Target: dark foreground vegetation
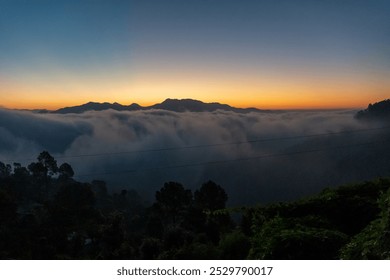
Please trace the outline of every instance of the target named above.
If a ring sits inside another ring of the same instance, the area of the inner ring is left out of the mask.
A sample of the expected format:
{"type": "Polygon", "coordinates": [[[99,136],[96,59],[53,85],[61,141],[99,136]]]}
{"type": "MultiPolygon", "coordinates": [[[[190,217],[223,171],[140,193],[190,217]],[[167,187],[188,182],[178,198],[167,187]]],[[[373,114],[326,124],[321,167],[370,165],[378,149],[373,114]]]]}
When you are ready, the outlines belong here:
{"type": "Polygon", "coordinates": [[[247,259],[390,259],[390,181],[386,179],[324,190],[319,195],[293,202],[277,203],[266,206],[245,207],[233,209],[226,208],[227,196],[223,188],[211,181],[207,182],[194,192],[175,182],[168,182],[156,193],[153,205],[145,205],[136,192],[131,190],[123,190],[119,193],[109,193],[103,180],[83,184],[73,179],[74,173],[72,168],[67,162],[58,167],[55,159],[47,152],[42,152],[36,161],[25,167],[16,163],[12,166],[0,162],[0,259],[247,259]],[[240,218],[231,219],[233,213],[240,218]]]}

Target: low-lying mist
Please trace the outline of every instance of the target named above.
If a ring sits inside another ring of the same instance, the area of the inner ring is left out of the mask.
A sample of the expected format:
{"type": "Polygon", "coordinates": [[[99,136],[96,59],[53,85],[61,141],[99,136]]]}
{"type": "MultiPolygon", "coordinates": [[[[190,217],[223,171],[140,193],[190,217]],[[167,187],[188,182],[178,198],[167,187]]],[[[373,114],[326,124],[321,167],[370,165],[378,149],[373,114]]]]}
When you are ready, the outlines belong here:
{"type": "Polygon", "coordinates": [[[0,161],[7,163],[20,162],[23,166],[33,161],[41,151],[47,150],[57,159],[58,163],[69,162],[75,171],[75,178],[80,181],[105,180],[111,190],[135,189],[148,200],[168,181],[179,181],[188,188],[196,189],[206,180],[213,180],[228,192],[230,205],[241,205],[293,199],[318,192],[325,187],[368,179],[379,176],[390,176],[390,167],[389,130],[384,124],[360,122],[354,118],[355,111],[299,111],[263,113],[255,112],[242,114],[224,111],[197,113],[191,112],[179,113],[162,110],[123,112],[111,110],[97,112],[91,111],[81,114],[40,114],[29,112],[0,109],[0,161]]]}

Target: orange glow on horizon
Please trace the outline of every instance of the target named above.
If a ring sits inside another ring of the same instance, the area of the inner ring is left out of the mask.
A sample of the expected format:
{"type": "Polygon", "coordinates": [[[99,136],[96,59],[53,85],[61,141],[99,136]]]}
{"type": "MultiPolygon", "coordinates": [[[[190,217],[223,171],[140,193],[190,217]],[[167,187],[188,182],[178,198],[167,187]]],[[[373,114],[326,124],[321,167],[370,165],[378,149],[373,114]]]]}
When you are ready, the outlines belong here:
{"type": "Polygon", "coordinates": [[[219,102],[242,108],[253,107],[261,109],[283,110],[290,109],[327,109],[350,108],[365,108],[368,104],[389,98],[390,82],[351,79],[339,80],[305,79],[273,77],[258,77],[258,78],[238,76],[227,77],[203,76],[174,76],[168,77],[154,76],[141,76],[116,80],[101,80],[94,78],[87,80],[80,80],[79,78],[69,77],[64,81],[47,82],[43,81],[34,84],[13,82],[3,83],[0,89],[1,102],[0,106],[12,109],[44,109],[53,110],[65,107],[81,105],[91,101],[96,102],[117,102],[124,105],[136,103],[142,106],[148,106],[162,102],[167,98],[182,99],[189,98],[207,102],[219,102]]]}
{"type": "MultiPolygon", "coordinates": [[[[226,104],[239,108],[247,108],[252,107],[260,109],[279,110],[286,110],[290,109],[294,110],[321,109],[330,109],[365,108],[368,104],[381,100],[367,100],[363,99],[347,100],[342,100],[343,102],[329,98],[316,98],[312,99],[294,98],[288,98],[284,97],[283,99],[276,98],[262,99],[249,98],[245,99],[240,98],[239,95],[235,98],[219,98],[211,94],[209,98],[203,98],[188,96],[176,97],[178,96],[168,96],[167,98],[184,99],[195,99],[206,103],[215,102],[226,104]]],[[[117,102],[123,105],[129,105],[133,103],[136,103],[142,106],[149,106],[163,102],[166,98],[159,99],[140,98],[116,100],[102,98],[94,99],[79,98],[81,99],[47,100],[32,99],[28,100],[19,100],[0,104],[0,106],[10,109],[40,109],[55,110],[61,108],[81,105],[90,102],[107,102],[112,103],[117,102]]]]}

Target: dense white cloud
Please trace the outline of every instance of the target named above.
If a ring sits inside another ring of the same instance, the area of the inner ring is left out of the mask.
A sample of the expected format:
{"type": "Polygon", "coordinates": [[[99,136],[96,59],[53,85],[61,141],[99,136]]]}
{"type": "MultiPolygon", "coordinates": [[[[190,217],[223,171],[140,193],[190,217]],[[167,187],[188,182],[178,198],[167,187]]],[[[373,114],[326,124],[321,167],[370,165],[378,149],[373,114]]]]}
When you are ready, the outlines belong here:
{"type": "Polygon", "coordinates": [[[326,186],[369,178],[379,175],[390,175],[384,164],[390,157],[385,145],[376,142],[385,139],[388,130],[367,130],[372,124],[360,123],[353,118],[354,111],[307,111],[260,113],[255,112],[244,114],[222,111],[199,113],[178,113],[161,110],[122,112],[110,110],[98,112],[92,111],[81,114],[40,114],[0,109],[0,161],[17,161],[26,164],[42,150],[49,150],[60,162],[67,161],[74,167],[78,180],[104,179],[113,188],[134,188],[146,196],[151,195],[166,181],[178,181],[191,188],[196,188],[203,182],[210,179],[220,184],[226,189],[233,204],[263,202],[272,200],[289,199],[316,192],[326,186]],[[327,134],[328,135],[293,138],[299,135],[327,134]],[[363,130],[352,133],[333,134],[340,131],[363,130]],[[225,160],[226,162],[211,164],[195,164],[225,160]],[[378,143],[373,145],[356,145],[356,143],[378,143]],[[229,160],[252,158],[261,158],[236,161],[229,160]],[[251,140],[274,139],[267,141],[253,141],[251,140]]]}

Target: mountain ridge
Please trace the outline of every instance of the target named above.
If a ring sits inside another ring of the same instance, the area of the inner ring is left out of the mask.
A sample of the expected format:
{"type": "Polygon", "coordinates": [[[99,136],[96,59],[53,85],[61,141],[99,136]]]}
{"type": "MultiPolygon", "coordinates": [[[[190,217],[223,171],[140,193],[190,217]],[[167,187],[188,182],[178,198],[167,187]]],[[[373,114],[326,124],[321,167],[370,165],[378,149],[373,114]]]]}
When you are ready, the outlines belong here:
{"type": "Polygon", "coordinates": [[[52,111],[49,113],[66,114],[73,113],[78,114],[83,113],[89,111],[100,111],[112,109],[118,111],[130,111],[145,110],[158,109],[177,112],[211,112],[219,110],[228,111],[232,111],[238,113],[261,112],[266,112],[270,110],[263,110],[251,107],[249,108],[237,108],[229,105],[216,102],[206,103],[198,100],[192,99],[172,99],[168,98],[162,102],[149,106],[142,106],[136,103],[133,103],[129,105],[123,105],[116,102],[112,103],[106,102],[101,103],[97,102],[90,102],[80,105],[61,108],[57,110],[52,111]]]}
{"type": "Polygon", "coordinates": [[[390,99],[386,99],[381,101],[380,101],[373,104],[370,103],[367,108],[356,113],[355,118],[359,120],[368,121],[390,121],[390,99]]]}

